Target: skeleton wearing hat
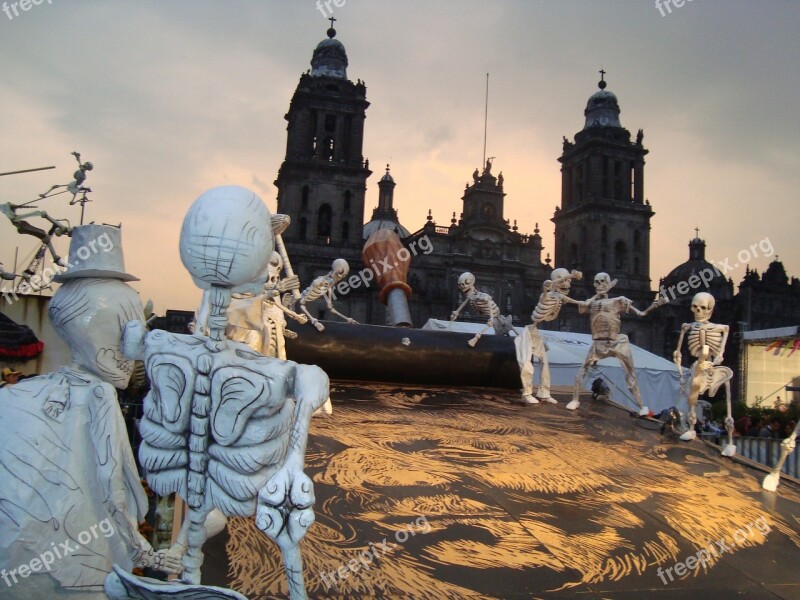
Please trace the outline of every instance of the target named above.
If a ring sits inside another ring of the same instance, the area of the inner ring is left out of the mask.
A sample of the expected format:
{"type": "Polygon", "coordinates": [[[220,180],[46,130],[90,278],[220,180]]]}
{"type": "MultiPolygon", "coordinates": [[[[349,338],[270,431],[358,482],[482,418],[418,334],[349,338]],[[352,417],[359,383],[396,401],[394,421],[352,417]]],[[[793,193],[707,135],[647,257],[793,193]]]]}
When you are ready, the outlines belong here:
{"type": "Polygon", "coordinates": [[[42,556],[42,552],[77,535],[81,551],[67,554],[42,571],[20,581],[7,593],[20,598],[50,597],[54,589],[103,597],[103,579],[115,563],[127,570],[148,566],[174,573],[180,570],[180,561],[168,552],[155,552],[137,529],[149,509],[114,388],[126,388],[134,363],[121,354],[122,325],[129,320],[143,318],[138,294],[124,282],[136,279],[125,272],[118,228],[102,225],[87,225],[74,228],[69,255],[70,269],[57,277],[62,284],[50,301],[48,312],[54,327],[71,352],[71,364],[55,372],[28,379],[0,390],[0,466],[17,483],[0,487],[0,529],[8,534],[0,548],[0,565],[20,565],[42,556]],[[88,536],[100,523],[109,534],[88,536]]]}

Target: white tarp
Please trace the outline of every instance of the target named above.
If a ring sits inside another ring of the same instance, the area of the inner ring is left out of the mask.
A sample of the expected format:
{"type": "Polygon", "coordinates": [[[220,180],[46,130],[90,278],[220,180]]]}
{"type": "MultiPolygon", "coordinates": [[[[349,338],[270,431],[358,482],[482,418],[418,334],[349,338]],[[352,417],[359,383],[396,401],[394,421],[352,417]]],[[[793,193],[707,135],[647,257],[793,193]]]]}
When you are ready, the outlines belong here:
{"type": "MultiPolygon", "coordinates": [[[[633,358],[642,399],[647,407],[655,414],[675,405],[684,415],[688,409],[687,399],[680,394],[680,380],[675,364],[631,343],[633,358]]],[[[547,355],[553,386],[574,386],[575,378],[587,355],[591,344],[591,334],[539,330],[548,345],[547,355]]],[[[611,388],[613,400],[632,409],[636,408],[633,398],[625,383],[625,371],[616,359],[605,359],[598,362],[597,370],[589,372],[584,381],[584,389],[588,390],[593,380],[601,376],[611,388]]],[[[434,319],[429,319],[422,329],[476,333],[486,326],[480,323],[454,322],[434,319]]],[[[534,384],[538,382],[540,370],[537,362],[534,384]]],[[[515,330],[518,334],[522,329],[516,326],[515,330]]],[[[490,328],[485,334],[494,334],[490,328]]]]}

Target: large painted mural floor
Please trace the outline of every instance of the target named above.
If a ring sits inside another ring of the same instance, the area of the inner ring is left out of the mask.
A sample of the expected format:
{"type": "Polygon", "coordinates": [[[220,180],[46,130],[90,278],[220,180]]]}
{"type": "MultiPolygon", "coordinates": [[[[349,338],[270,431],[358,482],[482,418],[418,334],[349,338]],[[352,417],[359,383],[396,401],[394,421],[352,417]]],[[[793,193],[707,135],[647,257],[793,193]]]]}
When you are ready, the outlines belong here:
{"type": "MultiPolygon", "coordinates": [[[[555,393],[559,405],[524,406],[513,403],[517,394],[510,390],[455,389],[333,382],[334,415],[313,418],[306,471],[316,483],[316,521],[303,543],[307,587],[310,598],[576,598],[617,600],[664,599],[800,599],[800,489],[784,481],[776,494],[763,491],[759,485],[764,473],[718,455],[717,450],[698,441],[685,442],[660,434],[660,425],[585,396],[576,413],[563,408],[569,396],[555,393]]],[[[231,519],[225,532],[205,545],[204,582],[232,587],[252,598],[287,598],[278,552],[248,519],[231,519]]]]}

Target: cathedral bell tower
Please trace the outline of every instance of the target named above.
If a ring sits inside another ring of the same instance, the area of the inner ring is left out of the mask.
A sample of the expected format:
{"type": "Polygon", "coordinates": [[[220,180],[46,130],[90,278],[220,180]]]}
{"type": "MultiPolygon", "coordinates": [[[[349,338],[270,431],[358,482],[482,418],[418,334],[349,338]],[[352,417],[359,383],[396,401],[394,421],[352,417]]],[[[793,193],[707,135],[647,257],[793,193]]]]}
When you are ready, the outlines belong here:
{"type": "Polygon", "coordinates": [[[621,126],[619,105],[616,95],[606,89],[605,72],[601,70],[600,89],[589,98],[585,111],[585,126],[575,137],[574,143],[564,138],[563,152],[559,160],[562,166],[562,199],[552,220],[555,224],[555,263],[558,267],[579,268],[589,280],[598,272],[606,272],[619,281],[614,293],[626,295],[632,299],[651,297],[649,272],[650,222],[654,212],[644,197],[644,157],[649,151],[643,147],[643,130],[632,142],[630,132],[621,126]]]}
{"type": "Polygon", "coordinates": [[[369,104],[366,99],[366,86],[360,79],[356,84],[347,79],[348,60],[343,44],[335,38],[336,32],[332,26],[327,32],[328,38],[319,43],[313,53],[310,70],[301,76],[285,118],[288,122],[286,155],[274,184],[278,187],[277,212],[291,216],[292,224],[283,235],[287,245],[301,244],[359,248],[362,243],[361,232],[364,216],[366,181],[371,172],[362,154],[365,112],[369,104]]]}

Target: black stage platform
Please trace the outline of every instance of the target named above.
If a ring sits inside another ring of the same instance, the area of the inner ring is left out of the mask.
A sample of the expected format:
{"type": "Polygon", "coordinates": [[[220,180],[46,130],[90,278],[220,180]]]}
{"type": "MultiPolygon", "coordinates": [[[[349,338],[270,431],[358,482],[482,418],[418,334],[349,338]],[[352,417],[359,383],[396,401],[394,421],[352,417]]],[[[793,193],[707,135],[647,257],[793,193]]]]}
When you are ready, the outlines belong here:
{"type": "MultiPolygon", "coordinates": [[[[636,419],[625,411],[584,397],[580,410],[573,413],[563,408],[568,396],[556,394],[561,404],[527,407],[512,403],[517,393],[507,390],[463,389],[348,383],[333,383],[334,415],[313,418],[306,472],[315,480],[317,520],[303,543],[307,587],[311,598],[572,598],[627,600],[653,599],[800,599],[800,489],[784,480],[775,494],[760,490],[763,472],[719,456],[716,449],[697,440],[688,443],[662,436],[657,422],[636,419]]],[[[278,552],[249,519],[231,519],[227,531],[205,545],[204,583],[229,586],[253,598],[287,597],[278,552]]]]}

